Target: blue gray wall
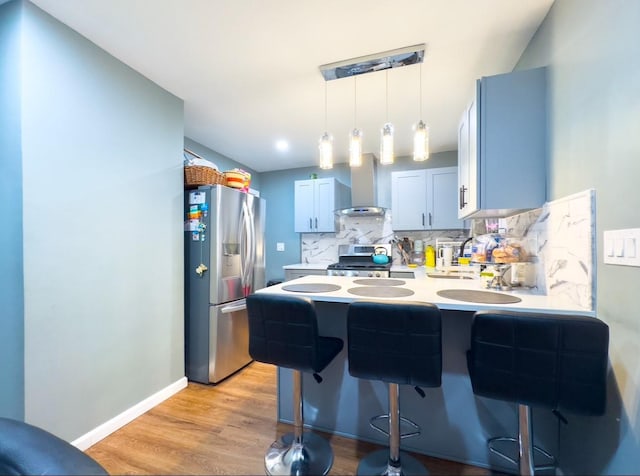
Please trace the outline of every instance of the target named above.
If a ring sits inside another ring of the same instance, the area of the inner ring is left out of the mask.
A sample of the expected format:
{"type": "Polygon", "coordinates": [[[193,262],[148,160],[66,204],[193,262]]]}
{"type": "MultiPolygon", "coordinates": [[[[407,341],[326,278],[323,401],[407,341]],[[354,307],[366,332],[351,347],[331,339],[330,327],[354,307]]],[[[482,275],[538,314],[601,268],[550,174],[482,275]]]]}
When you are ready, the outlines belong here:
{"type": "Polygon", "coordinates": [[[111,56],[30,3],[24,1],[22,69],[22,134],[24,253],[25,419],[71,441],[184,377],[183,280],[183,102],[111,56]]]}
{"type": "Polygon", "coordinates": [[[0,416],[24,419],[24,380],[23,269],[22,234],[22,180],[20,106],[20,70],[17,66],[19,62],[20,47],[19,42],[21,5],[16,2],[0,5],[0,363],[0,416]]]}
{"type": "MultiPolygon", "coordinates": [[[[267,221],[265,238],[266,256],[266,279],[282,279],[284,275],[282,266],[301,262],[301,234],[294,232],[294,181],[308,179],[312,173],[318,174],[318,178],[334,177],[339,181],[349,186],[351,182],[351,173],[348,164],[336,164],[332,170],[322,170],[316,167],[310,167],[260,173],[261,187],[261,196],[267,200],[267,221]],[[279,241],[285,243],[285,252],[276,252],[276,245],[279,241]]],[[[378,201],[377,205],[390,208],[391,204],[391,172],[398,170],[422,169],[426,168],[452,166],[457,165],[457,151],[431,154],[431,158],[426,162],[413,162],[410,158],[404,157],[397,158],[395,163],[390,166],[377,166],[376,178],[378,201]]]]}
{"type": "Polygon", "coordinates": [[[609,324],[611,333],[610,350],[611,373],[606,416],[598,418],[570,418],[570,424],[561,428],[561,465],[568,474],[640,474],[640,360],[637,355],[640,344],[640,324],[637,294],[640,281],[640,268],[602,264],[602,238],[604,229],[640,228],[640,194],[637,187],[640,174],[640,46],[638,31],[640,23],[640,3],[636,0],[557,0],[519,61],[518,69],[548,65],[550,76],[550,162],[548,182],[549,198],[554,199],[590,188],[597,190],[597,316],[609,324]],[[562,436],[568,434],[577,445],[562,445],[562,436]]]}
{"type": "Polygon", "coordinates": [[[340,182],[346,185],[350,185],[350,174],[349,167],[344,164],[336,164],[332,170],[322,170],[316,167],[308,167],[261,173],[261,196],[266,199],[267,209],[265,237],[266,261],[266,280],[284,279],[284,272],[282,266],[300,262],[301,248],[300,233],[294,232],[294,181],[299,180],[306,180],[314,173],[320,178],[334,177],[340,182]],[[277,242],[284,242],[286,251],[282,252],[275,251],[277,242]]]}

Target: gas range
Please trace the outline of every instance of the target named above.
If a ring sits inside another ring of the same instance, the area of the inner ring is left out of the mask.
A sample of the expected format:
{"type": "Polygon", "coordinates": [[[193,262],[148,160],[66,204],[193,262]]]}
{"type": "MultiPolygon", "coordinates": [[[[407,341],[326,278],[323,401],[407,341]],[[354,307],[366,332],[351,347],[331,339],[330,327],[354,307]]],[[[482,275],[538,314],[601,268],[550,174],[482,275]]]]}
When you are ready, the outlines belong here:
{"type": "Polygon", "coordinates": [[[390,274],[391,263],[385,264],[376,264],[371,260],[376,248],[384,247],[387,255],[391,257],[391,246],[387,244],[380,245],[339,245],[339,261],[328,266],[327,271],[328,276],[364,277],[383,278],[388,278],[390,274]]]}

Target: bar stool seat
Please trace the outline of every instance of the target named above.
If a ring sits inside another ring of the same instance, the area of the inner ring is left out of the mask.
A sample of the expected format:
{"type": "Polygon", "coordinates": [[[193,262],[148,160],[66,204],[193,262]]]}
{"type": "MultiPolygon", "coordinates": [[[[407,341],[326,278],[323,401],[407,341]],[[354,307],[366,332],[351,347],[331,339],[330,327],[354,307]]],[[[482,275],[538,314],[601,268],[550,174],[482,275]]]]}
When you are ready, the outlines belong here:
{"type": "Polygon", "coordinates": [[[265,294],[251,294],[246,300],[248,313],[249,333],[249,353],[254,360],[275,365],[293,370],[294,432],[286,434],[272,444],[265,454],[265,469],[268,475],[312,475],[327,474],[333,463],[333,453],[327,440],[312,432],[303,431],[302,377],[301,372],[312,373],[319,384],[322,380],[318,374],[325,369],[343,348],[343,340],[336,337],[327,337],[318,335],[318,326],[314,303],[310,299],[301,297],[277,296],[265,294]]]}
{"type": "MultiPolygon", "coordinates": [[[[371,453],[360,460],[357,474],[396,475],[426,474],[426,469],[419,461],[407,454],[400,452],[400,441],[402,437],[419,434],[419,429],[408,435],[400,435],[400,420],[408,421],[400,416],[399,399],[399,384],[426,387],[437,387],[441,386],[442,361],[441,338],[441,312],[435,305],[415,302],[357,301],[350,304],[347,318],[349,374],[355,377],[389,383],[389,432],[389,449],[371,453]]],[[[379,430],[373,423],[380,417],[373,417],[371,423],[372,427],[379,430]]]]}
{"type": "Polygon", "coordinates": [[[496,437],[489,441],[490,450],[517,465],[521,475],[533,475],[536,469],[546,469],[555,466],[555,459],[545,451],[533,446],[531,406],[548,408],[565,421],[560,412],[588,415],[603,415],[606,403],[606,379],[608,364],[609,329],[605,323],[593,317],[566,315],[547,315],[530,313],[497,311],[476,312],[473,319],[471,330],[471,347],[467,355],[469,372],[474,394],[485,397],[518,403],[518,437],[496,437]],[[495,448],[493,444],[499,441],[514,441],[518,447],[518,458],[511,458],[495,448]],[[549,458],[549,464],[544,467],[536,467],[534,463],[534,449],[549,458]]]}

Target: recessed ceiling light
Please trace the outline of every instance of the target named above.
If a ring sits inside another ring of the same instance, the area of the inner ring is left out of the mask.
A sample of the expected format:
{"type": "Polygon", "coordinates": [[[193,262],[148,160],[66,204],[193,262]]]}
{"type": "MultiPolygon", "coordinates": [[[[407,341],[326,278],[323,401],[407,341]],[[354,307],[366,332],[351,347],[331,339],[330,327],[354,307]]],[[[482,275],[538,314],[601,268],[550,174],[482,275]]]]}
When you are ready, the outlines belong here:
{"type": "Polygon", "coordinates": [[[289,150],[289,143],[285,140],[281,139],[276,141],[275,146],[278,151],[284,152],[288,150],[289,150]]]}

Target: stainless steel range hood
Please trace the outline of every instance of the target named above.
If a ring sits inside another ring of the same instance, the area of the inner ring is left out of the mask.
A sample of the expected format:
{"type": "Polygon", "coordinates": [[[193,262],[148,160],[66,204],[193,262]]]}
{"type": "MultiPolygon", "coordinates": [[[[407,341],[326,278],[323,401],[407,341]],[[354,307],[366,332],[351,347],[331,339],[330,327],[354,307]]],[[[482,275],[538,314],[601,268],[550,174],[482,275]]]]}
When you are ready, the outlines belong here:
{"type": "Polygon", "coordinates": [[[384,216],[386,209],[376,206],[377,201],[376,186],[376,173],[375,158],[373,154],[363,154],[362,166],[351,168],[351,185],[352,207],[336,211],[337,215],[354,217],[355,216],[384,216]]]}

